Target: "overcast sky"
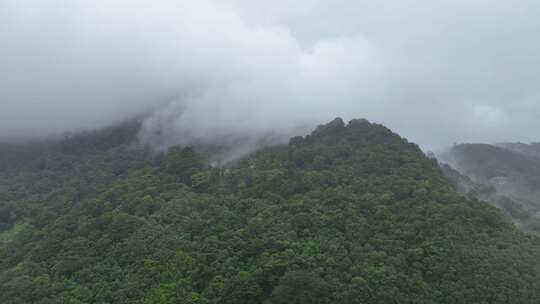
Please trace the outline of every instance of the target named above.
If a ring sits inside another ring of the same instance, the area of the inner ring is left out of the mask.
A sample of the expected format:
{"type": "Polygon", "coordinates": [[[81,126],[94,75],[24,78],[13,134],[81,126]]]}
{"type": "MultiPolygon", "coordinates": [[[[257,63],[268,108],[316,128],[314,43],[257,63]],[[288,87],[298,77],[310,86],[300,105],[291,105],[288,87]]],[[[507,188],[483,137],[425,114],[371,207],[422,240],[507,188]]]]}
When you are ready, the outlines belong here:
{"type": "Polygon", "coordinates": [[[254,136],[271,132],[288,135],[339,116],[345,119],[360,117],[384,124],[428,150],[458,142],[540,141],[540,1],[446,0],[369,0],[296,0],[251,1],[247,0],[185,1],[159,0],[0,0],[0,141],[34,138],[102,127],[135,116],[146,117],[141,139],[151,142],[202,140],[247,135],[254,136]],[[162,138],[153,138],[157,132],[162,138]]]}

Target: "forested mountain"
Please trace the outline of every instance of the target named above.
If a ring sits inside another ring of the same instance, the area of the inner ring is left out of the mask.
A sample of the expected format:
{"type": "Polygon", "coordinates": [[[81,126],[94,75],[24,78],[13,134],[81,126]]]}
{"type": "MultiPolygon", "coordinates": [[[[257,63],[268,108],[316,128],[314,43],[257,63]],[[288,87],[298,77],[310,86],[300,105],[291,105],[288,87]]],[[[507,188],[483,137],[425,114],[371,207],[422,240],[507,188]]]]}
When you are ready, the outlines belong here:
{"type": "Polygon", "coordinates": [[[463,174],[471,178],[465,178],[454,172],[449,168],[445,168],[448,177],[459,184],[462,192],[468,193],[472,190],[469,194],[485,200],[500,208],[522,228],[527,231],[540,234],[540,151],[538,144],[506,143],[497,145],[477,144],[467,144],[457,145],[441,155],[441,160],[450,164],[463,174]]]}
{"type": "Polygon", "coordinates": [[[210,166],[211,151],[203,147],[174,147],[163,154],[135,144],[137,124],[69,137],[59,142],[0,147],[0,293],[2,303],[388,303],[538,303],[540,296],[540,240],[519,231],[499,210],[482,201],[460,194],[434,159],[427,158],[418,147],[382,126],[355,119],[346,125],[337,118],[304,137],[293,137],[288,144],[264,147],[230,164],[218,167],[210,166]]]}
{"type": "Polygon", "coordinates": [[[516,149],[509,149],[502,146],[489,145],[485,144],[464,144],[454,146],[448,153],[446,158],[464,173],[481,181],[488,182],[493,182],[502,185],[508,184],[515,186],[520,186],[532,191],[540,189],[540,158],[530,156],[528,152],[521,153],[516,149]]]}

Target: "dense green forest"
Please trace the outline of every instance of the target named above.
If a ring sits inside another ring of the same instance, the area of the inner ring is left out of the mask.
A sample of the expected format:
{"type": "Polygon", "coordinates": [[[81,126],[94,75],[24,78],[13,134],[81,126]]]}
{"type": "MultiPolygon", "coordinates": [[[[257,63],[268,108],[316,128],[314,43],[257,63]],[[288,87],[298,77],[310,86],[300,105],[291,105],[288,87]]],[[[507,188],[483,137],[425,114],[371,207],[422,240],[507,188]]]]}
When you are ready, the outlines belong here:
{"type": "Polygon", "coordinates": [[[436,160],[426,157],[418,147],[382,126],[356,119],[347,124],[338,118],[305,136],[291,138],[288,144],[265,147],[224,166],[211,166],[212,148],[175,146],[162,154],[136,144],[138,124],[128,124],[96,132],[73,135],[59,141],[0,147],[0,295],[2,303],[245,303],[288,304],[353,303],[538,303],[540,298],[540,240],[517,229],[499,210],[476,198],[460,194],[455,183],[445,175],[436,160]]]}

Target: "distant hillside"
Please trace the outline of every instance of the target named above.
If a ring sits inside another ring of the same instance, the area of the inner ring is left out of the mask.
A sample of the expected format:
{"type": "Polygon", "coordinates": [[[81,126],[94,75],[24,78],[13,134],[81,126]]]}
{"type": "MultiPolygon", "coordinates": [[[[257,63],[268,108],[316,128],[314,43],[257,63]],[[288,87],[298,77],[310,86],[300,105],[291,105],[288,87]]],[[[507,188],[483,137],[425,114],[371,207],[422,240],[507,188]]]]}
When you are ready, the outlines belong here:
{"type": "Polygon", "coordinates": [[[72,134],[65,134],[63,138],[36,142],[12,144],[8,143],[0,143],[0,170],[4,171],[14,168],[28,168],[34,166],[39,166],[53,157],[60,161],[68,159],[78,159],[86,157],[91,154],[98,154],[137,142],[137,136],[141,124],[137,121],[129,121],[114,126],[90,132],[83,132],[72,134]]]}
{"type": "Polygon", "coordinates": [[[530,190],[540,189],[540,159],[516,152],[505,148],[492,145],[482,144],[464,144],[454,146],[443,158],[458,168],[462,172],[467,175],[484,182],[489,182],[502,185],[509,184],[516,186],[524,187],[530,190]]]}
{"type": "Polygon", "coordinates": [[[540,233],[540,159],[535,155],[538,144],[511,144],[507,143],[498,145],[476,144],[470,144],[456,145],[440,156],[441,160],[450,164],[463,174],[473,179],[456,178],[455,174],[446,174],[456,180],[468,190],[473,189],[493,189],[489,191],[476,191],[478,198],[484,199],[503,209],[519,226],[528,231],[540,233]]]}
{"type": "Polygon", "coordinates": [[[517,153],[537,158],[540,158],[540,143],[533,143],[529,144],[519,143],[502,143],[496,145],[499,146],[517,153]]]}
{"type": "Polygon", "coordinates": [[[521,232],[497,209],[473,197],[467,197],[455,191],[457,185],[446,176],[434,159],[427,158],[419,148],[383,126],[356,119],[346,124],[338,118],[308,135],[291,138],[288,144],[265,147],[224,166],[210,166],[211,155],[205,147],[173,147],[165,153],[155,153],[119,137],[102,133],[77,135],[55,143],[42,155],[39,146],[27,146],[19,153],[0,151],[9,170],[0,171],[0,294],[2,303],[209,303],[244,304],[415,303],[537,303],[540,298],[540,239],[521,232]],[[21,152],[38,149],[34,157],[21,152]]]}

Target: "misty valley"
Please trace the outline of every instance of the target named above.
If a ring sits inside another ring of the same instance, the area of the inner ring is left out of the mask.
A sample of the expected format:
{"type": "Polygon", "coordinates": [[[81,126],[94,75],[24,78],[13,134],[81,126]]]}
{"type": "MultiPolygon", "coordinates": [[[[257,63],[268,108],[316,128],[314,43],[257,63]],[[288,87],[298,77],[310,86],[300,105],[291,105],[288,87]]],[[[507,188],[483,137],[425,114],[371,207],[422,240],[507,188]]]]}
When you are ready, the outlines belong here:
{"type": "Polygon", "coordinates": [[[313,130],[309,135],[292,137],[287,143],[262,145],[236,159],[219,162],[225,148],[221,145],[174,146],[161,151],[137,143],[141,123],[135,121],[91,132],[73,134],[65,138],[29,143],[0,145],[0,291],[2,303],[390,303],[537,303],[540,298],[540,238],[538,186],[540,161],[536,145],[456,145],[435,158],[426,156],[419,147],[382,126],[360,118],[346,123],[338,118],[313,130]]]}

